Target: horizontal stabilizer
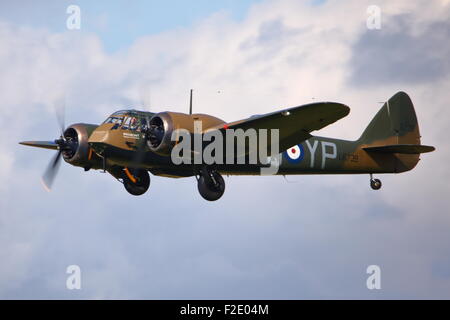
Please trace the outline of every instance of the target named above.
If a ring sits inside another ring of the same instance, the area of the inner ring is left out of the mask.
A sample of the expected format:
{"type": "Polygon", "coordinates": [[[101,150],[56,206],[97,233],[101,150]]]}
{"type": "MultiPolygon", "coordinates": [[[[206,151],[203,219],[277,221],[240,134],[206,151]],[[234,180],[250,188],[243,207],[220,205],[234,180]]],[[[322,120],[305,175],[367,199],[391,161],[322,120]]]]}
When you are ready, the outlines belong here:
{"type": "Polygon", "coordinates": [[[431,152],[435,150],[436,149],[432,146],[421,145],[411,144],[398,144],[394,145],[389,145],[381,146],[367,147],[363,148],[364,150],[369,152],[388,153],[412,154],[417,154],[431,152]]]}
{"type": "Polygon", "coordinates": [[[41,148],[57,150],[58,149],[58,145],[53,141],[22,141],[24,142],[20,142],[20,144],[28,146],[37,147],[41,148]]]}

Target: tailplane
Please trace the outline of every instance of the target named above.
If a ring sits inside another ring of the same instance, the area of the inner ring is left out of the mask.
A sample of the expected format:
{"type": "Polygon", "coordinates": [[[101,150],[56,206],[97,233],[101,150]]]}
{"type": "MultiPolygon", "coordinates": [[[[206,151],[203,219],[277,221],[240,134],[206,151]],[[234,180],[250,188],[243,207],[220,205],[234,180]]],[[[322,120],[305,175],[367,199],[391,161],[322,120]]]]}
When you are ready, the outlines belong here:
{"type": "Polygon", "coordinates": [[[366,151],[384,153],[389,153],[410,154],[417,154],[431,152],[435,150],[435,148],[431,146],[420,145],[408,144],[399,144],[395,145],[390,145],[370,147],[364,147],[363,149],[366,151]]]}

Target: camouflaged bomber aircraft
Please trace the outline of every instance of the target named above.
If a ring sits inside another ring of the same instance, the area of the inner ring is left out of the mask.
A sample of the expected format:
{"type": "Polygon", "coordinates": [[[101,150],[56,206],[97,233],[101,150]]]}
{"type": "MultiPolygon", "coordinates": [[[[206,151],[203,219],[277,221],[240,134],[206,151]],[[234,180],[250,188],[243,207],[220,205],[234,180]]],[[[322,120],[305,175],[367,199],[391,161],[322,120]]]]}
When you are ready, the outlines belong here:
{"type": "Polygon", "coordinates": [[[222,132],[232,129],[279,129],[279,148],[281,155],[277,175],[319,174],[370,174],[370,187],[375,190],[381,189],[381,180],[373,178],[373,174],[406,172],[414,168],[418,162],[420,154],[433,151],[435,147],[421,145],[419,129],[415,111],[409,96],[403,92],[398,92],[386,102],[372,120],[359,139],[351,141],[316,136],[312,136],[311,132],[325,127],[348,115],[350,108],[343,104],[328,102],[313,103],[291,108],[230,123],[206,114],[192,114],[192,90],[189,114],[170,112],[155,113],[132,110],[116,111],[100,125],[78,123],[65,128],[61,120],[62,135],[59,139],[52,141],[25,141],[20,144],[36,147],[57,150],[58,152],[50,162],[42,180],[46,188],[50,188],[58,168],[61,156],[69,164],[81,167],[86,171],[93,169],[101,169],[108,172],[123,184],[126,190],[133,195],[143,195],[151,185],[149,173],[175,178],[196,176],[199,193],[205,199],[211,201],[219,199],[224,194],[225,184],[222,175],[257,175],[267,163],[246,164],[185,164],[175,165],[171,158],[171,152],[178,141],[172,141],[171,136],[175,129],[183,128],[194,133],[194,121],[201,121],[203,132],[210,130],[218,130],[222,132]]]}

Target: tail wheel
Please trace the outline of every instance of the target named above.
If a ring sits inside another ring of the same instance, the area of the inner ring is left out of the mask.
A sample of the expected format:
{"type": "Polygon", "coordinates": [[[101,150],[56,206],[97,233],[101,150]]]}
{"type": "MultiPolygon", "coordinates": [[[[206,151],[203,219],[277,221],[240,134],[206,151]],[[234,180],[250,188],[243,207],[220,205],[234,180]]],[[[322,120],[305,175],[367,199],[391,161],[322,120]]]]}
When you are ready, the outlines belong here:
{"type": "Polygon", "coordinates": [[[380,180],[378,179],[371,179],[370,181],[370,185],[373,190],[379,190],[382,186],[382,184],[380,180]]]}
{"type": "Polygon", "coordinates": [[[146,170],[140,169],[131,169],[125,168],[123,174],[123,184],[126,190],[131,194],[137,196],[144,194],[148,190],[150,183],[150,178],[149,174],[146,170]]]}
{"type": "Polygon", "coordinates": [[[198,180],[198,189],[201,196],[206,200],[211,201],[215,201],[222,197],[224,193],[225,189],[225,182],[222,176],[216,171],[212,171],[205,174],[203,172],[200,176],[198,180]]]}

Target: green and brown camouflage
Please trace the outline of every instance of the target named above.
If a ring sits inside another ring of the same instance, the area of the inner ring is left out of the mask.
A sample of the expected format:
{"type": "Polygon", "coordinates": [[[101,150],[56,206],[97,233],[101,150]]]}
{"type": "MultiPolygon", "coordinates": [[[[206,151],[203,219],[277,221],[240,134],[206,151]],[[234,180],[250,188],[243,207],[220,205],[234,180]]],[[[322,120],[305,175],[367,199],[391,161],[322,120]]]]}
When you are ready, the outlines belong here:
{"type": "Polygon", "coordinates": [[[422,146],[420,142],[420,133],[416,114],[411,100],[405,92],[399,92],[386,102],[375,116],[359,139],[353,141],[341,140],[316,136],[307,140],[301,145],[305,153],[303,160],[298,163],[290,163],[285,152],[280,174],[318,174],[323,173],[327,174],[364,173],[398,173],[408,171],[414,168],[418,162],[420,153],[434,151],[433,147],[422,146]],[[336,157],[332,159],[326,157],[326,149],[333,145],[336,149],[336,157]],[[327,147],[322,147],[324,142],[327,147]],[[316,145],[315,149],[310,147],[316,145]]]}
{"type": "MultiPolygon", "coordinates": [[[[433,151],[434,147],[421,145],[419,127],[414,107],[411,100],[405,92],[399,92],[387,101],[375,116],[359,139],[352,141],[316,136],[311,137],[298,145],[293,151],[298,150],[301,154],[299,158],[295,160],[291,159],[288,150],[282,153],[282,161],[278,173],[282,175],[315,174],[360,174],[383,173],[398,173],[408,171],[414,168],[419,160],[420,153],[433,151]]],[[[238,170],[230,173],[225,167],[220,172],[236,174],[245,174],[250,172],[238,170]]],[[[253,169],[252,174],[258,174],[258,170],[253,169]]]]}
{"type": "MultiPolygon", "coordinates": [[[[398,173],[408,171],[414,168],[419,160],[420,153],[433,151],[434,147],[421,145],[418,122],[412,101],[406,93],[398,92],[385,103],[369,124],[359,139],[352,141],[310,135],[312,131],[318,130],[346,116],[350,109],[343,104],[328,102],[315,103],[256,116],[230,123],[206,114],[187,114],[171,112],[152,113],[133,110],[126,110],[115,112],[101,125],[75,124],[66,129],[65,134],[77,136],[77,150],[72,150],[61,142],[37,141],[22,142],[22,144],[50,149],[68,149],[63,152],[65,162],[88,169],[105,169],[118,179],[123,178],[123,170],[134,180],[127,168],[148,170],[154,174],[172,177],[198,176],[205,167],[205,163],[175,165],[172,161],[170,151],[180,140],[171,141],[171,133],[179,129],[185,129],[194,135],[196,121],[201,122],[203,133],[209,130],[218,130],[225,135],[226,130],[271,129],[279,129],[280,149],[278,175],[320,174],[355,174],[398,173]],[[153,125],[165,128],[164,135],[155,147],[148,135],[148,127],[153,125]]],[[[207,165],[211,170],[226,175],[259,175],[264,164],[219,164],[207,165]]]]}

